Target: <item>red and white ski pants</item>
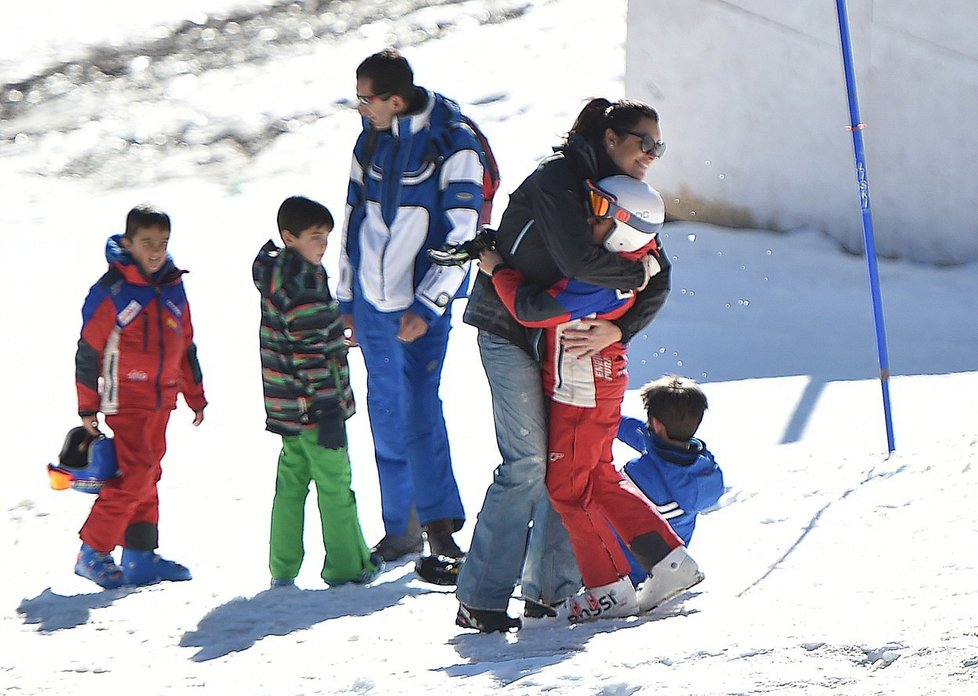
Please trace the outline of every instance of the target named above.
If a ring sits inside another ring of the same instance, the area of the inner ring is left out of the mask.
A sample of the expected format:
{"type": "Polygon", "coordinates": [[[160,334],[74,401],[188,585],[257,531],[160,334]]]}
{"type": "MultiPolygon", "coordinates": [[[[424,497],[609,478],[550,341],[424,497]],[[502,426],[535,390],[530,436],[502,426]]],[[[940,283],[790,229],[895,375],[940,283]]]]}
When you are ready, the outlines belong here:
{"type": "Polygon", "coordinates": [[[668,523],[638,490],[615,469],[612,462],[612,446],[620,421],[620,407],[627,385],[627,359],[624,345],[614,344],[591,359],[577,360],[564,355],[552,329],[545,334],[546,356],[543,375],[550,391],[549,440],[549,459],[546,480],[549,495],[567,530],[586,586],[593,588],[613,583],[630,573],[630,565],[615,536],[615,530],[627,544],[640,535],[652,532],[659,534],[671,549],[683,544],[668,523]]]}

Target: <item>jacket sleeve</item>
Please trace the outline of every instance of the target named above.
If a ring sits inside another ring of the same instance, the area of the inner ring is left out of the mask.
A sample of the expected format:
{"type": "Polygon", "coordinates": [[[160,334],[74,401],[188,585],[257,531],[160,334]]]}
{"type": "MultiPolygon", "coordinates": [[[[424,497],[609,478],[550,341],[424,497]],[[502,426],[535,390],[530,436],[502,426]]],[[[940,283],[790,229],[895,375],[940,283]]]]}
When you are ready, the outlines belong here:
{"type": "Polygon", "coordinates": [[[547,289],[526,282],[522,272],[506,267],[499,267],[493,275],[492,280],[500,298],[517,321],[524,326],[532,328],[554,327],[563,323],[607,311],[617,291],[582,283],[574,279],[565,278],[547,289]]]}
{"type": "MultiPolygon", "coordinates": [[[[445,233],[444,237],[433,242],[432,246],[456,245],[476,237],[484,199],[482,186],[484,171],[476,138],[466,126],[451,127],[451,146],[437,170],[438,208],[431,214],[443,216],[445,233]]],[[[428,267],[415,290],[415,299],[410,310],[429,321],[443,314],[468,277],[468,268],[461,266],[440,266],[428,263],[428,267]]],[[[424,248],[418,253],[426,254],[424,248]]]]}
{"type": "Polygon", "coordinates": [[[207,404],[204,392],[201,370],[197,355],[197,349],[193,339],[193,331],[189,301],[184,307],[183,320],[183,330],[187,340],[184,356],[181,367],[182,381],[182,391],[187,405],[196,412],[204,409],[207,404]]]}
{"type": "Polygon", "coordinates": [[[345,373],[347,351],[341,314],[335,301],[323,299],[323,288],[310,289],[294,295],[286,307],[281,307],[285,333],[291,352],[293,375],[303,386],[310,397],[321,392],[328,384],[341,394],[349,390],[349,385],[343,383],[345,373]]]}
{"type": "Polygon", "coordinates": [[[366,137],[363,131],[354,147],[345,208],[345,218],[341,238],[338,269],[337,298],[340,303],[340,311],[345,314],[352,313],[354,267],[351,259],[353,247],[359,244],[358,236],[359,230],[364,218],[364,206],[366,196],[364,182],[364,168],[368,165],[363,162],[366,137]]]}
{"type": "Polygon", "coordinates": [[[521,324],[528,327],[552,327],[571,319],[570,313],[558,301],[549,289],[544,289],[526,282],[522,273],[514,269],[504,267],[496,269],[492,277],[492,282],[500,298],[513,317],[521,324]]]}
{"type": "Polygon", "coordinates": [[[608,251],[593,244],[579,189],[581,183],[575,181],[568,163],[564,159],[556,158],[546,163],[526,181],[528,198],[535,222],[535,227],[563,276],[611,289],[630,289],[640,287],[645,280],[646,272],[641,263],[624,259],[617,253],[608,251]]]}
{"type": "Polygon", "coordinates": [[[91,288],[83,306],[82,313],[83,322],[75,358],[78,411],[80,415],[97,413],[100,409],[99,378],[101,374],[102,359],[109,336],[116,325],[116,313],[114,305],[98,283],[91,288]]]}
{"type": "Polygon", "coordinates": [[[618,439],[639,453],[645,453],[649,448],[648,441],[649,437],[646,424],[638,419],[626,416],[621,419],[617,435],[618,439]]]}
{"type": "Polygon", "coordinates": [[[661,270],[652,277],[646,287],[637,294],[635,304],[621,317],[612,321],[620,328],[622,335],[621,342],[627,344],[641,331],[650,324],[664,305],[671,288],[671,266],[667,254],[663,251],[658,258],[661,270]]]}

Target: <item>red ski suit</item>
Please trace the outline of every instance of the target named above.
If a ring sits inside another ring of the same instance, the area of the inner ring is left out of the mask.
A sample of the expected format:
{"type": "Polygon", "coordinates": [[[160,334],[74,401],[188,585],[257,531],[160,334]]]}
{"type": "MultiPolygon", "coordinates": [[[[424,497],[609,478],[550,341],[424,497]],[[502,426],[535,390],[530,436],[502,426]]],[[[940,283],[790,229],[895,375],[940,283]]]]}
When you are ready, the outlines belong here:
{"type": "Polygon", "coordinates": [[[188,306],[181,279],[183,272],[175,268],[169,257],[161,270],[149,280],[121,247],[121,235],[109,239],[105,252],[111,268],[91,289],[83,307],[83,325],[76,355],[76,378],[80,416],[104,412],[107,426],[112,430],[121,475],[104,484],[80,533],[81,540],[99,552],[108,552],[120,545],[136,550],[151,550],[157,548],[159,519],[157,487],[161,474],[160,462],[166,450],[165,433],[171,411],[175,408],[177,394],[182,392],[189,407],[196,412],[202,410],[206,405],[188,306]]]}
{"type": "Polygon", "coordinates": [[[544,327],[542,361],[544,387],[550,400],[549,427],[549,460],[546,478],[548,493],[569,534],[585,585],[592,588],[610,584],[629,574],[631,567],[617,540],[616,531],[627,544],[640,535],[652,532],[659,534],[671,550],[682,545],[682,541],[650,502],[613,467],[612,446],[620,421],[620,408],[628,383],[626,345],[616,342],[588,360],[565,355],[560,337],[566,329],[577,325],[582,311],[592,310],[585,316],[611,320],[619,318],[635,303],[634,293],[617,293],[602,312],[593,311],[594,299],[609,291],[595,287],[590,296],[584,283],[566,279],[545,290],[523,284],[521,272],[500,266],[493,275],[493,283],[502,301],[519,322],[527,326],[544,327]]]}

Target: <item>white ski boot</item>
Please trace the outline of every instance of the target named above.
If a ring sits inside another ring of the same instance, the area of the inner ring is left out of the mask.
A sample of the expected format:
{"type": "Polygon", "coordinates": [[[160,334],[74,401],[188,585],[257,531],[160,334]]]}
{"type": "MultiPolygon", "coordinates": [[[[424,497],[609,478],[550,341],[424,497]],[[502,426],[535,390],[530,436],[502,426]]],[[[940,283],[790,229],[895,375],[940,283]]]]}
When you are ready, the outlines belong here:
{"type": "Polygon", "coordinates": [[[647,612],[704,580],[705,576],[699,569],[695,561],[688,554],[685,547],[681,546],[674,549],[651,569],[648,579],[641,584],[637,592],[637,599],[641,612],[647,612]]]}
{"type": "Polygon", "coordinates": [[[614,583],[594,588],[585,588],[578,594],[566,600],[558,613],[572,624],[601,618],[619,618],[638,614],[640,610],[635,590],[629,578],[625,576],[614,583]]]}

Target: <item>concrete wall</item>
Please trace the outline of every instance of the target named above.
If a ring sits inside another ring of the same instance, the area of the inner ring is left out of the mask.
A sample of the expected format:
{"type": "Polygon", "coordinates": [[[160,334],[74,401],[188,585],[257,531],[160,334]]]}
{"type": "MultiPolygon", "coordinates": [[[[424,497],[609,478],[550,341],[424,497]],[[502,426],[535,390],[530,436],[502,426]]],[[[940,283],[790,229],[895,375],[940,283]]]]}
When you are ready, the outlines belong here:
{"type": "MultiPolygon", "coordinates": [[[[669,216],[732,226],[784,230],[813,226],[838,239],[847,250],[862,253],[863,237],[845,84],[835,2],[831,0],[629,0],[626,61],[626,95],[650,102],[659,110],[668,151],[648,177],[664,195],[669,216]]],[[[878,255],[949,265],[978,260],[978,0],[849,0],[848,7],[864,137],[870,195],[878,255]]]]}

